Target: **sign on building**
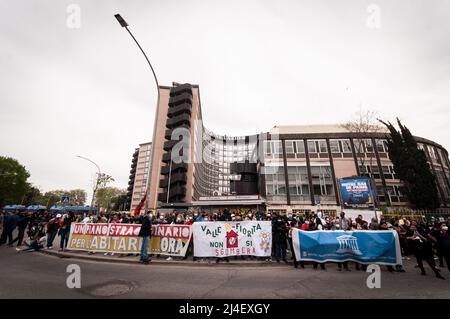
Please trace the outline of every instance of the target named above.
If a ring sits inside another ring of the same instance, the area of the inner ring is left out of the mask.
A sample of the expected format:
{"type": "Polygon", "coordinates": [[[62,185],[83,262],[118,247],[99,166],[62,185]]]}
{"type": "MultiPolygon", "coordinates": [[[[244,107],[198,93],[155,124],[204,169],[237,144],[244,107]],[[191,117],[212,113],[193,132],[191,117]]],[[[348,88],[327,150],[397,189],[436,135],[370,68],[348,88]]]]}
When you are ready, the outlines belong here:
{"type": "Polygon", "coordinates": [[[375,192],[372,188],[370,179],[366,178],[343,178],[339,180],[339,187],[343,204],[345,208],[357,208],[373,206],[374,204],[375,192]]]}

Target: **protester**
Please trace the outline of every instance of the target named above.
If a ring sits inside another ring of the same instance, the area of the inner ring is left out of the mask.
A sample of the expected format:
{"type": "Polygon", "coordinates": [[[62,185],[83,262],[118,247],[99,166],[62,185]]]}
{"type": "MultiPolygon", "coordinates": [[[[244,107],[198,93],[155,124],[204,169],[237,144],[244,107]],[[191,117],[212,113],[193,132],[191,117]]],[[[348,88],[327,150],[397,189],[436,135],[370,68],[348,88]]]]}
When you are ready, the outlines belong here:
{"type": "Polygon", "coordinates": [[[12,243],[16,242],[17,240],[17,247],[22,246],[23,238],[24,240],[25,231],[28,225],[29,221],[29,219],[26,213],[25,212],[21,212],[17,215],[19,215],[19,218],[17,223],[18,233],[17,237],[14,239],[12,243]]]}
{"type": "Polygon", "coordinates": [[[410,245],[413,253],[415,256],[422,275],[426,275],[426,273],[423,264],[424,259],[428,264],[435,274],[437,278],[444,279],[436,268],[433,255],[432,247],[430,239],[427,238],[428,236],[425,229],[421,228],[418,229],[416,223],[413,223],[408,231],[406,235],[410,245]]]}
{"type": "Polygon", "coordinates": [[[15,249],[19,252],[34,251],[38,251],[45,247],[46,245],[47,236],[43,233],[42,233],[38,235],[36,239],[32,240],[30,244],[29,245],[27,244],[28,247],[23,249],[17,248],[15,249]]]}
{"type": "Polygon", "coordinates": [[[2,234],[0,238],[0,245],[1,245],[5,244],[8,239],[8,246],[12,246],[13,242],[13,232],[17,226],[19,219],[18,214],[17,216],[18,212],[17,210],[16,213],[7,212],[3,222],[3,230],[2,234]]]}
{"type": "Polygon", "coordinates": [[[47,224],[47,246],[48,250],[53,248],[53,242],[58,232],[60,225],[60,220],[62,216],[61,214],[57,214],[56,217],[52,218],[47,224]]]}
{"type": "Polygon", "coordinates": [[[63,218],[60,221],[60,227],[59,231],[60,239],[60,251],[64,251],[66,249],[68,242],[70,232],[71,224],[74,219],[73,215],[71,214],[64,214],[63,218]]]}
{"type": "Polygon", "coordinates": [[[287,263],[286,255],[287,237],[287,227],[285,222],[276,212],[272,221],[272,231],[274,251],[274,257],[278,263],[280,263],[280,259],[287,263]]]}
{"type": "Polygon", "coordinates": [[[437,246],[447,266],[447,268],[450,274],[450,233],[449,228],[447,224],[443,222],[439,224],[439,231],[434,233],[434,238],[437,244],[437,246]]]}
{"type": "Polygon", "coordinates": [[[152,224],[149,214],[150,216],[150,211],[147,211],[144,215],[142,219],[141,227],[138,236],[143,238],[142,239],[140,250],[140,262],[145,263],[143,264],[148,264],[151,260],[148,256],[148,246],[151,235],[152,224]]]}

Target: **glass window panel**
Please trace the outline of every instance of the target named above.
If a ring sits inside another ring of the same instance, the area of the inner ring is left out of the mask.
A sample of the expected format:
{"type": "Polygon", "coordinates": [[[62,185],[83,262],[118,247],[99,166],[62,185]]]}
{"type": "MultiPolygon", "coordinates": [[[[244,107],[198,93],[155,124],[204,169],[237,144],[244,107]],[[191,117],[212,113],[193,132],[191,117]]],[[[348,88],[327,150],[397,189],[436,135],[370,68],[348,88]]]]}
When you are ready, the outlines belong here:
{"type": "Polygon", "coordinates": [[[294,152],[294,145],[293,141],[285,141],[285,145],[286,153],[289,154],[293,154],[294,152]]]}
{"type": "Polygon", "coordinates": [[[327,145],[325,140],[322,140],[318,141],[319,148],[319,152],[322,153],[327,153],[328,149],[327,151],[327,145]]]}
{"type": "Polygon", "coordinates": [[[305,153],[305,148],[304,141],[302,140],[300,141],[296,141],[296,149],[297,153],[305,153]]]}
{"type": "Polygon", "coordinates": [[[330,151],[333,153],[340,153],[339,142],[338,140],[330,140],[330,151]]]}
{"type": "Polygon", "coordinates": [[[374,151],[373,147],[372,140],[368,139],[365,140],[366,151],[368,152],[372,152],[374,151]]]}
{"type": "Polygon", "coordinates": [[[307,142],[308,152],[311,153],[317,153],[316,146],[316,145],[315,141],[308,140],[307,142]]]}

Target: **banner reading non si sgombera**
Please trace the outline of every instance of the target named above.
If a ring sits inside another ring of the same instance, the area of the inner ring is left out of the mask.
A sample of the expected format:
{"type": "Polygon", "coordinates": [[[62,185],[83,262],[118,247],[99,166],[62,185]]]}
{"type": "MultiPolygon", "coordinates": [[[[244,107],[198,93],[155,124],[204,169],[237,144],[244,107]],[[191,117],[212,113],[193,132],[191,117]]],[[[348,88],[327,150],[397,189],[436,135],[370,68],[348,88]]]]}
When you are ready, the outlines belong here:
{"type": "Polygon", "coordinates": [[[222,221],[220,222],[196,222],[193,224],[194,240],[194,256],[201,257],[222,257],[243,255],[262,256],[270,256],[272,247],[272,234],[270,221],[254,221],[226,222],[222,221]]]}
{"type": "MultiPolygon", "coordinates": [[[[140,224],[96,223],[72,223],[67,249],[72,250],[79,250],[97,252],[131,253],[138,254],[140,250],[142,239],[138,236],[141,226],[140,224]]],[[[191,226],[185,225],[152,225],[152,235],[148,249],[149,253],[174,256],[185,256],[190,240],[192,232],[191,226]]]]}

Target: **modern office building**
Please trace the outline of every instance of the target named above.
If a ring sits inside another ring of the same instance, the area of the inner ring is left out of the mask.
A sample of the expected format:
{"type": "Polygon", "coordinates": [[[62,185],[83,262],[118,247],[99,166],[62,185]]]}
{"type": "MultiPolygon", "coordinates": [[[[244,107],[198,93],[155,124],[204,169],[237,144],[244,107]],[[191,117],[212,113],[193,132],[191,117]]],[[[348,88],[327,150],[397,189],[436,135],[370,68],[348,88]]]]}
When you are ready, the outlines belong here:
{"type": "MultiPolygon", "coordinates": [[[[160,102],[156,114],[156,124],[151,153],[149,183],[150,187],[148,207],[152,208],[171,207],[190,207],[204,209],[211,209],[227,207],[261,209],[285,213],[317,210],[319,204],[322,211],[338,212],[342,205],[339,194],[337,180],[344,177],[361,176],[372,178],[376,185],[378,206],[399,207],[408,207],[408,201],[402,190],[402,182],[397,178],[388,154],[386,138],[388,131],[371,132],[364,134],[351,132],[339,125],[276,126],[268,132],[255,135],[234,137],[215,134],[207,129],[202,121],[200,93],[198,85],[172,83],[172,86],[160,86],[160,102]]],[[[438,188],[442,207],[448,207],[450,199],[450,166],[448,152],[441,145],[424,138],[416,137],[419,147],[424,150],[438,182],[438,188]]],[[[137,178],[134,184],[132,206],[138,204],[145,191],[145,183],[137,183],[137,178]]]]}
{"type": "Polygon", "coordinates": [[[129,203],[129,209],[132,210],[138,205],[146,192],[149,174],[150,164],[150,158],[152,142],[140,144],[133,154],[128,186],[127,191],[127,196],[129,203]]]}

